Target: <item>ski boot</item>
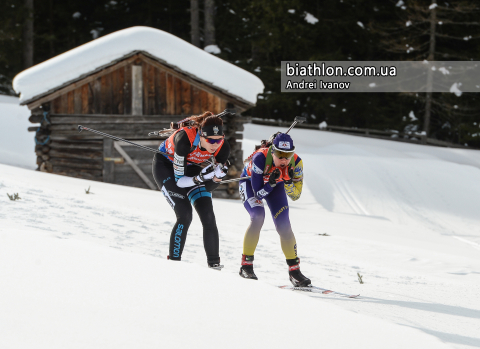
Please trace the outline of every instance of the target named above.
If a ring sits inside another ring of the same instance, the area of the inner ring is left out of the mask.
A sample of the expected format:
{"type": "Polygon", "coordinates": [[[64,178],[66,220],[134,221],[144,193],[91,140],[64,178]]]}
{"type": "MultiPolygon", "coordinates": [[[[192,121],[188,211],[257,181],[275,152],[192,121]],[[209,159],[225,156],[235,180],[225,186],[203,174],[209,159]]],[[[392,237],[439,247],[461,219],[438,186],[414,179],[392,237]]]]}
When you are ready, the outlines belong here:
{"type": "Polygon", "coordinates": [[[306,277],[301,273],[299,263],[300,265],[300,258],[296,257],[298,258],[292,259],[287,259],[286,261],[289,267],[289,276],[290,280],[294,287],[305,287],[311,285],[311,280],[306,277]]]}
{"type": "Polygon", "coordinates": [[[220,259],[213,261],[208,261],[208,267],[215,270],[219,270],[219,271],[225,266],[220,264],[220,259]]]}
{"type": "Polygon", "coordinates": [[[253,263],[254,257],[253,255],[249,256],[245,255],[242,254],[242,265],[239,272],[239,275],[244,278],[258,280],[253,270],[253,263]]]}

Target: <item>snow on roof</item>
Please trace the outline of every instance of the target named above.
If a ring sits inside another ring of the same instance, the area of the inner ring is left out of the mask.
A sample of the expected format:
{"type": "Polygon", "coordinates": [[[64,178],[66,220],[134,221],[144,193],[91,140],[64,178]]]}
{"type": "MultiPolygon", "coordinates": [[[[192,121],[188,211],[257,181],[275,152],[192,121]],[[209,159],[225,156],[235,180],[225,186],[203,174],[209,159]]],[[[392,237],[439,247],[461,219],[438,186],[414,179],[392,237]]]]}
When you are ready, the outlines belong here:
{"type": "Polygon", "coordinates": [[[255,105],[258,94],[263,92],[264,86],[262,82],[258,77],[191,44],[175,36],[161,30],[152,28],[139,26],[118,31],[94,40],[32,67],[20,73],[14,78],[13,85],[14,90],[20,94],[20,103],[24,104],[35,98],[45,94],[96,70],[134,52],[143,51],[198,79],[211,84],[234,96],[238,97],[255,105]]]}

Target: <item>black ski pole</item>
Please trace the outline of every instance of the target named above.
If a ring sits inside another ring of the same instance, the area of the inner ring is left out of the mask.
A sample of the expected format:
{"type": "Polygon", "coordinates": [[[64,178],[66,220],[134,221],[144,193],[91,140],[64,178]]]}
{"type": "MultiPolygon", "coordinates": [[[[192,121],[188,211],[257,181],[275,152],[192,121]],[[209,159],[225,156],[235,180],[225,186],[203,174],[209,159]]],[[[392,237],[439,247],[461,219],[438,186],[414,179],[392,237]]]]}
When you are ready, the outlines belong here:
{"type": "Polygon", "coordinates": [[[250,179],[252,177],[250,176],[245,176],[247,177],[243,177],[231,179],[220,182],[219,184],[226,184],[232,182],[234,182],[246,179],[250,179]]]}
{"type": "Polygon", "coordinates": [[[224,111],[220,113],[215,115],[215,116],[220,118],[228,114],[233,115],[235,115],[236,114],[234,110],[226,109],[224,111]]]}
{"type": "Polygon", "coordinates": [[[304,117],[296,116],[294,120],[294,121],[290,127],[285,133],[286,134],[288,134],[291,129],[294,128],[297,123],[301,124],[302,123],[306,121],[306,118],[304,117]]]}
{"type": "MultiPolygon", "coordinates": [[[[168,156],[173,156],[170,154],[168,154],[164,152],[159,151],[159,150],[141,145],[121,138],[99,131],[85,127],[81,125],[78,125],[78,129],[80,133],[84,130],[98,134],[103,136],[109,138],[127,143],[145,150],[157,153],[168,156]]],[[[201,164],[200,164],[186,160],[188,163],[202,167],[201,164]]],[[[209,163],[211,162],[207,161],[205,162],[209,163]]]]}

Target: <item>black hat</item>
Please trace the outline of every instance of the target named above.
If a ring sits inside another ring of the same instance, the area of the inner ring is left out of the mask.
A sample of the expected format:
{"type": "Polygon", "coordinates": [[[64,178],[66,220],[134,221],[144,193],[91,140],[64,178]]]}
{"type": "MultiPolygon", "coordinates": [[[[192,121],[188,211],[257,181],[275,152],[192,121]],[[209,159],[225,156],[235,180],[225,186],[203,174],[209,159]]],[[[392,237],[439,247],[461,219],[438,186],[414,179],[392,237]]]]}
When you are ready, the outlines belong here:
{"type": "Polygon", "coordinates": [[[207,125],[201,128],[201,136],[205,137],[214,136],[223,136],[223,126],[221,125],[207,125]]]}

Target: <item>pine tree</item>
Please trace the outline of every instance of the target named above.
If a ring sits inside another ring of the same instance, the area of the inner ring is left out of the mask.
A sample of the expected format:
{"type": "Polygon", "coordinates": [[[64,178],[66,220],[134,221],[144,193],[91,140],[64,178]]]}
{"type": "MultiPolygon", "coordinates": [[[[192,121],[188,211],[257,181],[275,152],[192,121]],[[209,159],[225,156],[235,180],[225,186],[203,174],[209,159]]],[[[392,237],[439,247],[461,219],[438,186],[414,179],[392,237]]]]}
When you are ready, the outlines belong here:
{"type": "Polygon", "coordinates": [[[5,0],[0,3],[0,94],[5,94],[14,95],[15,93],[12,88],[12,80],[16,73],[20,72],[23,68],[22,28],[24,17],[24,10],[23,1],[17,0],[5,0]]]}
{"type": "Polygon", "coordinates": [[[34,58],[34,4],[33,0],[25,0],[24,4],[25,10],[25,19],[23,29],[23,63],[25,69],[33,66],[34,58]]]}
{"type": "MultiPolygon", "coordinates": [[[[407,60],[424,61],[447,60],[451,61],[460,60],[475,60],[478,53],[479,45],[476,39],[480,38],[479,28],[480,23],[476,18],[480,12],[480,8],[477,1],[457,1],[452,4],[442,0],[412,0],[408,1],[397,0],[386,3],[395,9],[394,15],[377,17],[369,25],[379,37],[380,47],[385,50],[391,60],[407,60]]],[[[418,115],[423,112],[423,130],[426,136],[430,136],[449,141],[464,143],[464,136],[461,131],[465,123],[472,118],[478,118],[480,110],[480,105],[475,97],[470,94],[463,94],[460,98],[449,94],[431,93],[433,73],[430,69],[426,83],[427,91],[425,95],[413,94],[416,101],[418,115]]]]}
{"type": "Polygon", "coordinates": [[[204,47],[211,45],[216,45],[215,32],[214,16],[215,10],[215,5],[214,0],[204,0],[204,18],[205,16],[204,25],[204,47]]]}
{"type": "Polygon", "coordinates": [[[200,26],[199,19],[200,21],[199,14],[199,4],[198,0],[190,0],[190,4],[191,24],[191,43],[196,46],[200,48],[200,26]]]}

